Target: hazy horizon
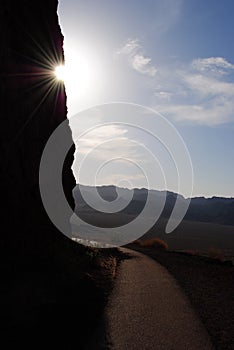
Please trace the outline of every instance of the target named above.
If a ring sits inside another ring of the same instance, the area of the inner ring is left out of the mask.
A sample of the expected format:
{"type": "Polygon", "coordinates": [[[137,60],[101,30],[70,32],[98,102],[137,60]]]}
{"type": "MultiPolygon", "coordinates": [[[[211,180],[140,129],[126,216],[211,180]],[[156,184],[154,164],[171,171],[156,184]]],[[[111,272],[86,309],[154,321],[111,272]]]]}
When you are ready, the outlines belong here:
{"type": "MultiPolygon", "coordinates": [[[[172,190],[168,189],[164,189],[152,188],[148,189],[144,187],[133,187],[131,188],[122,186],[118,186],[114,184],[99,184],[97,185],[93,184],[93,185],[81,183],[76,183],[76,186],[93,187],[99,188],[100,187],[117,187],[123,189],[133,190],[135,189],[140,190],[144,190],[144,189],[161,192],[172,192],[179,195],[183,196],[183,194],[174,192],[172,190]]],[[[207,199],[215,197],[220,198],[234,199],[234,197],[233,196],[227,197],[229,196],[224,196],[217,194],[215,194],[208,197],[203,195],[197,195],[189,198],[199,198],[199,197],[207,199]]],[[[185,197],[184,197],[185,199],[187,198],[185,197]]]]}

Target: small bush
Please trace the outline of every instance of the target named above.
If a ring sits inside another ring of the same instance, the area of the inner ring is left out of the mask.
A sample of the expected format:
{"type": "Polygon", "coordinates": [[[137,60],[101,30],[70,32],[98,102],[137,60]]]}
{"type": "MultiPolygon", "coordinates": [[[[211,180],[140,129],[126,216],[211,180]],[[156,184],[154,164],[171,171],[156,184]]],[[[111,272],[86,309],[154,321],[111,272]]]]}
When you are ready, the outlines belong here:
{"type": "Polygon", "coordinates": [[[200,251],[198,250],[185,250],[184,252],[187,254],[195,256],[202,255],[200,251]]]}
{"type": "Polygon", "coordinates": [[[223,261],[224,257],[224,255],[222,251],[222,250],[212,247],[210,247],[207,252],[207,253],[209,257],[209,258],[216,259],[222,261],[223,261]]]}
{"type": "Polygon", "coordinates": [[[141,241],[141,246],[146,247],[152,247],[162,250],[167,250],[168,248],[168,244],[164,241],[162,239],[155,237],[157,238],[148,239],[141,241]]]}
{"type": "Polygon", "coordinates": [[[131,243],[138,245],[141,245],[142,241],[139,239],[136,240],[131,243]]]}

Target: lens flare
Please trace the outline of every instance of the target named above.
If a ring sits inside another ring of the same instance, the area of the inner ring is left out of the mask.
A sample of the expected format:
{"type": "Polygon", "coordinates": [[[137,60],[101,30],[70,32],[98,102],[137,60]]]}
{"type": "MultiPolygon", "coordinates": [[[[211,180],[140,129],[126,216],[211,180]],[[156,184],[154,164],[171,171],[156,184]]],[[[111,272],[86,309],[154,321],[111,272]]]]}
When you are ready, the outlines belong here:
{"type": "Polygon", "coordinates": [[[61,81],[65,81],[66,79],[66,67],[64,65],[60,65],[55,68],[55,72],[54,72],[57,79],[57,80],[61,81]]]}

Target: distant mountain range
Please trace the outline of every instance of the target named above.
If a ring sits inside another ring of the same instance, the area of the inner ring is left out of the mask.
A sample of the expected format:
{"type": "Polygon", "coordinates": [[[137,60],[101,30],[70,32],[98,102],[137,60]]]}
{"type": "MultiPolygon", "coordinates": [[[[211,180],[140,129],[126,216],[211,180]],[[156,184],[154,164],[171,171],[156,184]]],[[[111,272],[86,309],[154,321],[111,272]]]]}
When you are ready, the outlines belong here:
{"type": "MultiPolygon", "coordinates": [[[[160,218],[168,219],[170,215],[177,198],[181,204],[185,201],[188,201],[183,196],[169,191],[148,190],[144,188],[140,189],[134,189],[130,190],[126,188],[121,188],[113,186],[104,186],[96,187],[80,185],[77,185],[73,192],[76,204],[76,211],[80,214],[78,215],[96,214],[102,209],[102,205],[96,194],[96,190],[104,200],[111,202],[118,198],[117,191],[119,195],[119,202],[124,209],[120,210],[118,214],[136,216],[142,211],[146,202],[149,191],[153,199],[152,206],[152,214],[154,213],[154,209],[162,198],[165,196],[166,202],[160,218]],[[81,191],[87,195],[90,200],[90,202],[96,205],[97,210],[94,209],[84,201],[81,191]],[[127,198],[132,195],[132,200],[128,203],[127,198]],[[125,208],[125,202],[127,204],[125,208]]],[[[184,220],[193,221],[215,223],[225,225],[234,225],[234,198],[212,197],[213,198],[197,197],[191,199],[190,205],[184,220]]],[[[110,216],[115,214],[104,214],[110,216]]]]}

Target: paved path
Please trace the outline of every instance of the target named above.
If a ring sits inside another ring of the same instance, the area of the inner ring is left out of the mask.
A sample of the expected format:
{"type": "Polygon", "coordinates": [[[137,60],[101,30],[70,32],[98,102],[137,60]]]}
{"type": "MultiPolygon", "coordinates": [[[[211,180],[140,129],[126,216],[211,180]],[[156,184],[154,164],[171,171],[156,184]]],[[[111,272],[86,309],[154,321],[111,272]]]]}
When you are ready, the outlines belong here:
{"type": "Polygon", "coordinates": [[[125,249],[121,249],[133,258],[122,261],[118,274],[115,286],[106,309],[107,337],[109,346],[103,344],[102,348],[117,350],[208,350],[213,349],[209,337],[187,299],[173,277],[158,263],[142,254],[125,249]]]}

